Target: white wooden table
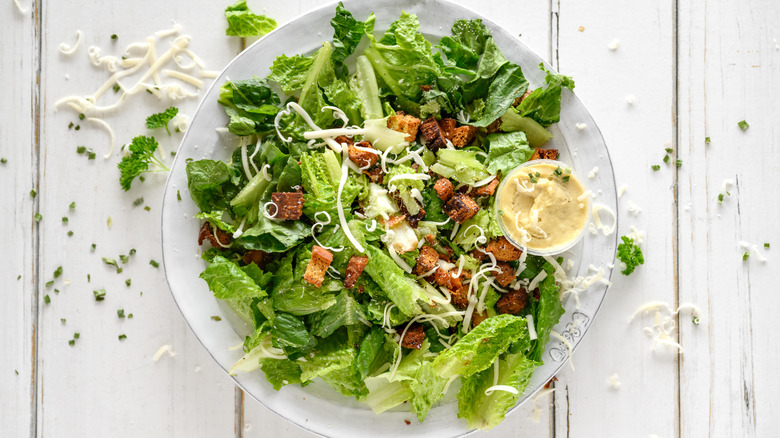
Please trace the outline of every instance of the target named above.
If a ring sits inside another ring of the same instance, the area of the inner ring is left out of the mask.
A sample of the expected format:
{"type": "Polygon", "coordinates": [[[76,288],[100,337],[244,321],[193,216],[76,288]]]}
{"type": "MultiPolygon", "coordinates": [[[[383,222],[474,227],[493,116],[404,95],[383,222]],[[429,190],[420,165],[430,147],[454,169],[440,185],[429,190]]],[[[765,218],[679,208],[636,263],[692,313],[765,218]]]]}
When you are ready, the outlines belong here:
{"type": "MultiPolygon", "coordinates": [[[[494,430],[477,436],[682,436],[777,436],[780,419],[780,387],[777,376],[780,344],[776,343],[780,238],[780,109],[780,2],[764,0],[593,2],[562,0],[519,2],[459,0],[516,34],[560,71],[576,78],[576,92],[593,113],[609,145],[619,185],[628,187],[621,199],[620,235],[634,227],[644,231],[646,263],[630,277],[616,276],[599,317],[574,357],[575,372],[565,367],[554,384],[555,391],[539,399],[536,416],[530,403],[494,430]],[[642,328],[652,324],[651,315],[629,323],[629,317],[642,303],[656,301],[697,304],[705,313],[698,327],[685,312],[679,318],[679,339],[685,353],[652,344],[642,328]],[[717,201],[725,179],[735,181],[721,204],[717,201]],[[662,163],[667,146],[682,167],[662,163]],[[744,262],[742,241],[758,246],[744,262]],[[616,372],[621,384],[617,390],[607,381],[616,372]],[[751,125],[745,132],[736,125],[743,118],[751,125]],[[628,212],[629,202],[642,210],[628,212]]],[[[242,40],[225,36],[224,1],[165,2],[146,0],[119,2],[20,0],[23,14],[8,0],[0,11],[0,115],[0,156],[8,160],[0,166],[0,227],[4,236],[0,259],[0,437],[190,436],[205,437],[310,437],[238,390],[193,336],[171,298],[162,272],[148,263],[161,258],[159,227],[164,175],[151,176],[125,194],[118,185],[117,154],[103,160],[109,142],[106,132],[65,107],[55,112],[54,103],[63,96],[93,92],[109,75],[88,62],[87,47],[97,44],[106,53],[119,54],[124,47],[178,21],[192,38],[191,46],[213,71],[221,69],[242,48],[242,40]],[[120,275],[100,259],[128,253],[131,248],[138,250],[120,275]],[[83,32],[83,44],[72,56],[59,53],[59,43],[74,44],[77,28],[83,32]],[[160,346],[168,344],[177,355],[151,360],[160,346]],[[96,150],[95,161],[75,152],[79,144],[96,150]],[[96,288],[108,291],[104,302],[93,299],[96,288]],[[59,265],[64,273],[47,287],[59,265]],[[118,318],[118,308],[134,318],[118,318]]],[[[144,117],[169,105],[143,93],[107,120],[114,128],[118,146],[145,132],[144,117]]],[[[250,7],[283,23],[321,3],[313,0],[275,1],[249,0],[250,7]]],[[[191,116],[197,97],[174,103],[191,116]]],[[[163,136],[167,149],[175,148],[181,135],[163,136]]]]}

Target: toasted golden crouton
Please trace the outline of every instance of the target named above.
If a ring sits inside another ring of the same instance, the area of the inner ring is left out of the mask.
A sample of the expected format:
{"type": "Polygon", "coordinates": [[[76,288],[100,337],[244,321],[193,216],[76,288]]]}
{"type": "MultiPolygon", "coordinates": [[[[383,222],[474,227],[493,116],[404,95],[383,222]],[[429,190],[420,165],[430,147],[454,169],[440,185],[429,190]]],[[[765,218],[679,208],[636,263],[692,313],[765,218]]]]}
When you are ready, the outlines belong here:
{"type": "Polygon", "coordinates": [[[425,245],[419,249],[421,250],[416,260],[416,264],[414,270],[415,275],[422,275],[429,272],[435,268],[439,259],[439,255],[433,247],[425,245]]]}
{"type": "Polygon", "coordinates": [[[442,209],[451,219],[457,223],[462,223],[471,218],[481,209],[470,196],[461,193],[451,196],[453,197],[443,205],[442,209]]]}
{"type": "Polygon", "coordinates": [[[384,178],[384,173],[381,168],[378,166],[370,170],[362,172],[369,177],[370,181],[376,184],[381,184],[384,178]]]}
{"type": "Polygon", "coordinates": [[[353,288],[366,266],[369,260],[367,256],[359,256],[355,255],[350,258],[346,271],[344,283],[344,287],[348,289],[353,288]]]}
{"type": "Polygon", "coordinates": [[[483,321],[488,318],[487,312],[485,311],[478,313],[479,312],[474,311],[472,315],[472,328],[473,328],[477,326],[483,321]]]}
{"type": "Polygon", "coordinates": [[[546,149],[536,148],[533,154],[530,159],[531,160],[544,159],[557,160],[559,155],[558,149],[546,149]]]}
{"type": "Polygon", "coordinates": [[[494,271],[493,274],[497,281],[500,286],[505,287],[515,279],[515,274],[513,269],[508,263],[504,262],[498,262],[497,267],[501,270],[497,272],[494,271]]]}
{"type": "Polygon", "coordinates": [[[375,150],[369,141],[362,141],[356,144],[348,144],[348,152],[350,160],[362,169],[368,169],[375,165],[379,158],[378,153],[374,153],[364,150],[357,149],[359,148],[375,150]]]}
{"type": "Polygon", "coordinates": [[[434,185],[434,189],[440,199],[444,201],[448,201],[453,195],[454,188],[452,183],[449,179],[443,178],[439,178],[434,185]]]}
{"type": "Polygon", "coordinates": [[[397,113],[397,114],[388,118],[387,123],[387,127],[393,130],[407,134],[405,138],[406,142],[411,142],[415,140],[417,136],[418,130],[421,124],[421,120],[413,116],[401,113],[397,113]]]}
{"type": "Polygon", "coordinates": [[[455,129],[451,132],[450,139],[455,147],[461,148],[469,144],[474,138],[477,131],[476,127],[468,125],[464,125],[455,129]]]}
{"type": "Polygon", "coordinates": [[[534,90],[528,89],[527,89],[525,93],[522,96],[515,99],[512,105],[514,107],[518,106],[521,102],[531,94],[534,90]]]}
{"type": "Polygon", "coordinates": [[[439,126],[445,138],[452,141],[452,135],[457,127],[457,120],[450,118],[442,118],[439,122],[439,126]]]}
{"type": "Polygon", "coordinates": [[[434,152],[443,147],[446,147],[446,141],[438,122],[434,116],[431,116],[423,122],[420,129],[427,145],[428,149],[434,152]]]}
{"type": "Polygon", "coordinates": [[[275,219],[288,220],[297,220],[301,218],[304,201],[303,194],[296,192],[278,192],[272,193],[271,200],[276,207],[276,211],[272,214],[275,219]]]}
{"type": "Polygon", "coordinates": [[[522,251],[509,242],[504,236],[490,241],[485,248],[486,252],[491,252],[498,261],[509,261],[518,260],[522,253],[522,251]]]}
{"type": "Polygon", "coordinates": [[[243,258],[243,262],[248,265],[248,264],[252,263],[256,264],[259,268],[264,268],[266,263],[272,258],[268,254],[260,250],[251,250],[244,254],[243,258]]]}
{"type": "Polygon", "coordinates": [[[333,259],[333,254],[328,250],[316,245],[314,245],[312,249],[312,257],[307,266],[304,276],[305,281],[317,287],[321,287],[325,274],[333,259]]]}
{"type": "Polygon", "coordinates": [[[528,295],[524,287],[517,290],[511,290],[503,295],[496,303],[496,309],[499,314],[511,314],[515,315],[520,313],[525,307],[527,303],[528,295]]]}
{"type": "Polygon", "coordinates": [[[419,350],[421,347],[425,338],[424,328],[423,328],[422,324],[415,323],[408,328],[401,341],[401,346],[405,348],[414,349],[419,350]]]}
{"type": "Polygon", "coordinates": [[[496,189],[499,184],[498,178],[494,178],[490,183],[474,189],[471,193],[476,196],[490,196],[494,195],[496,189]]]}
{"type": "Polygon", "coordinates": [[[199,231],[198,241],[198,245],[202,245],[204,240],[208,240],[213,247],[219,250],[223,249],[223,245],[228,245],[232,240],[232,236],[228,233],[218,228],[213,228],[209,221],[204,222],[199,231]]]}

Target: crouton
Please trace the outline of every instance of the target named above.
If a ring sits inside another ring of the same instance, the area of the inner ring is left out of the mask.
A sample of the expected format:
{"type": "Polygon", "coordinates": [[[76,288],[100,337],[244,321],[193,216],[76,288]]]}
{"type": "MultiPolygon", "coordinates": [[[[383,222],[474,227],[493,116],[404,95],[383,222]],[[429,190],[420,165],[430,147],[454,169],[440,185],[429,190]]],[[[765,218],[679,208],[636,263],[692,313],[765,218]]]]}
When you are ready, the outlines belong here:
{"type": "Polygon", "coordinates": [[[377,162],[379,158],[378,152],[374,153],[358,149],[358,147],[376,151],[368,141],[362,141],[356,144],[349,144],[348,148],[349,158],[353,162],[359,167],[363,169],[367,169],[373,167],[377,162]]]}
{"type": "Polygon", "coordinates": [[[439,178],[434,185],[434,189],[440,199],[446,202],[450,199],[453,195],[454,190],[452,182],[448,179],[444,178],[439,178]]]}
{"type": "Polygon", "coordinates": [[[520,289],[515,290],[511,290],[503,295],[496,303],[496,309],[499,314],[510,314],[517,315],[526,307],[528,295],[525,289],[521,287],[520,289]]]}
{"type": "Polygon", "coordinates": [[[515,275],[514,270],[508,263],[504,262],[497,262],[497,267],[501,270],[497,272],[494,270],[493,274],[497,281],[500,286],[505,287],[515,279],[515,275]]]}
{"type": "Polygon", "coordinates": [[[487,184],[480,187],[475,188],[471,193],[475,196],[493,196],[497,187],[499,184],[498,178],[494,178],[492,181],[487,184]]]}
{"type": "Polygon", "coordinates": [[[442,209],[451,219],[457,223],[462,223],[476,215],[476,214],[480,209],[476,203],[470,196],[462,194],[455,194],[443,205],[442,209]]]}
{"type": "Polygon", "coordinates": [[[420,85],[420,90],[423,92],[431,91],[433,86],[425,84],[424,85],[420,85]]]}
{"type": "Polygon", "coordinates": [[[518,260],[522,253],[522,251],[509,242],[504,236],[490,241],[485,248],[486,252],[491,252],[498,261],[509,261],[518,260]]]}
{"type": "Polygon", "coordinates": [[[475,311],[472,314],[472,328],[476,327],[477,326],[483,321],[488,318],[487,312],[485,311],[479,313],[475,311]]]}
{"type": "Polygon", "coordinates": [[[341,145],[346,144],[347,146],[348,147],[354,144],[354,142],[352,138],[345,136],[338,136],[334,138],[335,142],[341,145]]]}
{"type": "Polygon", "coordinates": [[[452,140],[452,135],[457,127],[457,120],[450,118],[442,118],[439,122],[439,126],[444,137],[449,140],[452,140]]]}
{"type": "Polygon", "coordinates": [[[483,262],[484,260],[488,258],[488,257],[484,250],[483,250],[476,248],[475,249],[471,251],[470,256],[472,257],[479,262],[483,262]]]}
{"type": "Polygon", "coordinates": [[[199,231],[198,241],[198,245],[202,245],[204,240],[207,240],[215,248],[221,250],[223,249],[222,245],[227,245],[232,241],[232,236],[228,233],[218,228],[213,227],[209,221],[203,223],[199,231]]]}
{"type": "Polygon", "coordinates": [[[321,286],[327,271],[333,259],[333,255],[331,251],[316,245],[314,245],[312,249],[312,257],[307,266],[304,276],[305,281],[317,287],[321,286]]]}
{"type": "Polygon", "coordinates": [[[405,334],[401,340],[401,346],[405,348],[414,349],[419,350],[421,347],[425,338],[424,330],[422,324],[415,323],[407,327],[405,334]]]}
{"type": "Polygon", "coordinates": [[[450,291],[451,295],[450,301],[456,308],[461,309],[465,309],[469,306],[468,293],[468,287],[460,287],[459,289],[450,291]]]}
{"type": "Polygon", "coordinates": [[[251,250],[244,254],[243,258],[243,262],[247,265],[253,263],[257,265],[258,267],[263,268],[270,258],[269,254],[265,253],[264,251],[258,250],[251,250]]]}
{"type": "Polygon", "coordinates": [[[476,127],[468,125],[464,125],[453,130],[450,136],[450,141],[451,140],[454,146],[460,148],[465,146],[472,142],[474,138],[477,131],[476,127]]]}
{"type": "Polygon", "coordinates": [[[426,142],[428,149],[434,152],[443,147],[446,147],[446,142],[439,125],[434,116],[431,116],[422,123],[421,127],[422,135],[426,142]]]}
{"type": "Polygon", "coordinates": [[[358,279],[367,265],[369,259],[365,256],[361,256],[353,255],[350,259],[347,266],[345,275],[344,286],[345,288],[349,289],[354,287],[358,279]]]}
{"type": "Polygon", "coordinates": [[[466,271],[462,271],[460,276],[456,276],[458,269],[453,269],[446,271],[443,269],[438,269],[434,274],[434,279],[436,283],[440,286],[444,287],[451,291],[456,291],[463,287],[462,280],[466,271]]]}
{"type": "Polygon", "coordinates": [[[378,167],[378,166],[370,170],[362,172],[369,177],[370,181],[376,184],[381,184],[384,178],[384,173],[381,168],[382,167],[378,167]]]}
{"type": "Polygon", "coordinates": [[[423,275],[433,270],[437,265],[439,259],[439,255],[435,249],[427,245],[425,245],[420,248],[419,254],[416,260],[416,264],[414,270],[415,275],[423,275]]]}
{"type": "Polygon", "coordinates": [[[403,220],[407,218],[405,214],[400,214],[402,215],[389,216],[388,220],[380,219],[379,221],[380,223],[388,228],[391,228],[403,221],[403,220]]]}
{"type": "Polygon", "coordinates": [[[304,201],[303,194],[296,192],[277,192],[272,193],[271,200],[276,207],[276,211],[274,211],[272,217],[283,220],[297,220],[301,218],[304,201]]]}
{"type": "Polygon", "coordinates": [[[405,138],[406,142],[411,142],[415,140],[417,136],[418,130],[421,124],[421,120],[413,116],[400,113],[397,114],[388,118],[387,123],[387,127],[393,130],[407,134],[405,138]]]}
{"type": "Polygon", "coordinates": [[[522,96],[515,99],[512,105],[513,107],[517,107],[521,102],[531,94],[534,90],[528,89],[527,89],[525,93],[522,96]]]}
{"type": "Polygon", "coordinates": [[[435,242],[435,236],[432,234],[426,234],[428,235],[424,236],[425,240],[431,245],[433,245],[435,242]]]}
{"type": "Polygon", "coordinates": [[[544,159],[557,160],[559,155],[558,149],[546,149],[536,148],[530,159],[531,160],[544,159]]]}

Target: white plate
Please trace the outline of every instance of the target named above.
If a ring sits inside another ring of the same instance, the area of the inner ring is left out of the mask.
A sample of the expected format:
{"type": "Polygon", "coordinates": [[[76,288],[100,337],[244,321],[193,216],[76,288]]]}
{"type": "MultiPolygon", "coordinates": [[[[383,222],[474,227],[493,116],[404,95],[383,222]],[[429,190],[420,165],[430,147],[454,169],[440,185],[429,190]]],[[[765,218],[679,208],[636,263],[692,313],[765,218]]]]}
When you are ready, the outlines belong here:
{"type": "MultiPolygon", "coordinates": [[[[174,161],[166,186],[162,224],[163,253],[166,276],[175,300],[186,320],[200,341],[223,369],[228,370],[242,355],[241,349],[232,350],[228,348],[241,344],[247,331],[227,307],[219,303],[198,276],[206,266],[199,256],[197,237],[200,223],[192,217],[199,211],[188,194],[185,168],[187,159],[229,159],[232,149],[214,128],[226,126],[228,119],[217,100],[220,85],[228,78],[238,80],[255,76],[265,77],[277,55],[312,52],[333,35],[329,21],[335,15],[335,3],[313,11],[279,28],[245,50],[228,65],[209,89],[194,116],[174,161]],[[221,315],[223,322],[212,321],[211,315],[221,315]],[[177,192],[181,192],[182,202],[177,201],[177,192]]],[[[408,412],[386,412],[377,416],[366,406],[335,392],[321,382],[307,386],[289,385],[276,392],[260,371],[233,376],[236,383],[271,410],[307,430],[324,436],[365,437],[367,430],[375,437],[404,435],[408,437],[452,437],[468,433],[468,423],[456,417],[457,403],[449,403],[433,408],[423,424],[408,412]]],[[[480,18],[490,30],[506,58],[521,66],[532,87],[543,85],[544,74],[537,67],[543,60],[508,32],[473,11],[443,0],[379,0],[368,2],[346,0],[344,5],[358,19],[365,19],[371,11],[376,13],[376,29],[380,35],[404,10],[419,15],[422,32],[435,38],[448,34],[454,20],[480,18]]],[[[605,143],[593,119],[578,98],[567,90],[563,93],[561,122],[551,127],[554,137],[550,145],[561,150],[560,160],[571,164],[580,175],[587,175],[594,166],[599,168],[596,178],[582,180],[597,195],[594,201],[617,211],[617,198],[612,166],[605,143]],[[588,127],[581,131],[576,128],[577,123],[585,123],[588,127]]],[[[581,295],[579,309],[570,296],[564,304],[567,311],[555,329],[576,348],[592,323],[606,292],[604,284],[596,284],[581,295]]],[[[618,237],[588,234],[572,251],[586,257],[571,257],[576,262],[572,272],[587,276],[589,264],[604,268],[606,279],[611,277],[610,265],[614,260],[618,237]]],[[[536,370],[521,402],[527,400],[556,374],[568,357],[568,348],[561,342],[552,338],[543,357],[545,364],[536,370]]]]}

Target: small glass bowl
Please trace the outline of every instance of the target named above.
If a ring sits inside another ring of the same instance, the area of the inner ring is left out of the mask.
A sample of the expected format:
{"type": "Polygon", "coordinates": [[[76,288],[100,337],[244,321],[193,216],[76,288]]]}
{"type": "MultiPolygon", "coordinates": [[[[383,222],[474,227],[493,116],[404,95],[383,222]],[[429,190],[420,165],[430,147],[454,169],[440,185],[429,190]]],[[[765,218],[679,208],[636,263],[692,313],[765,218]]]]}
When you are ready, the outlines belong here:
{"type": "MultiPolygon", "coordinates": [[[[508,231],[502,217],[500,200],[501,194],[507,183],[526,168],[540,164],[550,164],[554,166],[558,166],[562,169],[571,168],[569,164],[560,161],[547,159],[539,159],[526,162],[516,167],[505,176],[497,189],[494,208],[497,221],[504,237],[515,246],[530,254],[538,256],[548,256],[563,253],[577,244],[582,238],[590,222],[592,201],[589,199],[585,200],[587,209],[586,218],[575,237],[564,243],[550,248],[538,249],[524,246],[513,237],[508,231]]],[[[572,169],[571,178],[576,179],[587,193],[588,189],[581,179],[576,176],[572,169]]]]}

